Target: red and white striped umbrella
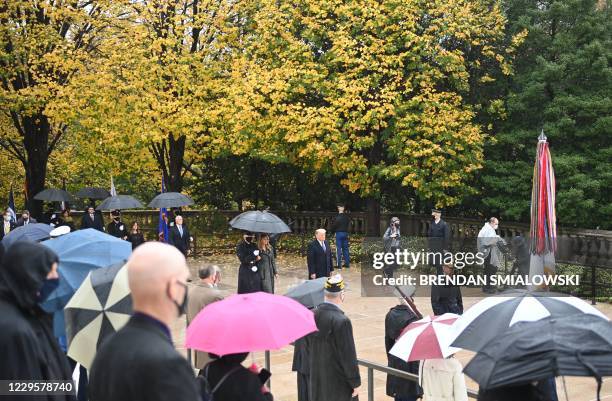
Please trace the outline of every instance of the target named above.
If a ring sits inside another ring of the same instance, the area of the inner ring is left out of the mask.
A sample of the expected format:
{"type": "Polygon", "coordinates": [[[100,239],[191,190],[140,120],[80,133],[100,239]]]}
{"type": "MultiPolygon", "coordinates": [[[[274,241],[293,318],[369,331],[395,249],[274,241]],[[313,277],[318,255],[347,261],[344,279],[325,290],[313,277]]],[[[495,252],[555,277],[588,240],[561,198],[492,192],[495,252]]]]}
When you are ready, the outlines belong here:
{"type": "Polygon", "coordinates": [[[413,361],[429,359],[441,359],[453,354],[460,350],[460,348],[449,347],[451,331],[450,327],[459,317],[457,314],[447,313],[442,315],[433,317],[427,316],[422,319],[409,324],[404,330],[389,353],[405,361],[413,361]]]}

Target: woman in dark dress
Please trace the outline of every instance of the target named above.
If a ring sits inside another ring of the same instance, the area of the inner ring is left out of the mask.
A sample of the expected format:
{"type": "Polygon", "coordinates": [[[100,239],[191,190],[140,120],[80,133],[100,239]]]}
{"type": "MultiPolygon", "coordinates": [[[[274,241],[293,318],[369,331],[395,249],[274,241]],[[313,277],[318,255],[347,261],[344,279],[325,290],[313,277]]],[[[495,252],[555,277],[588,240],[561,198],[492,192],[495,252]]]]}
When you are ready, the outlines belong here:
{"type": "Polygon", "coordinates": [[[275,279],[278,278],[278,274],[275,261],[274,251],[270,244],[270,238],[268,234],[261,234],[258,244],[259,254],[261,258],[257,263],[258,268],[262,282],[262,291],[274,294],[274,289],[275,279]]]}
{"type": "Polygon", "coordinates": [[[132,245],[132,249],[134,249],[146,241],[145,240],[143,233],[140,231],[139,227],[138,222],[134,221],[132,225],[131,229],[128,235],[128,240],[132,245]]]}

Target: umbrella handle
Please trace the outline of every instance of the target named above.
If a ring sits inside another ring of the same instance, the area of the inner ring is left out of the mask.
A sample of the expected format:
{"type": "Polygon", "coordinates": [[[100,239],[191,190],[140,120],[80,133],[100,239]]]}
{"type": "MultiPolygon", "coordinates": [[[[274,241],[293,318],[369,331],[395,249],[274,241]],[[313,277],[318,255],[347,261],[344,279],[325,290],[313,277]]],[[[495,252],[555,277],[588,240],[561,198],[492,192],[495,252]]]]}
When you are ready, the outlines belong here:
{"type": "Polygon", "coordinates": [[[600,401],[600,392],[602,385],[602,378],[598,373],[594,366],[583,359],[581,354],[580,351],[576,351],[576,356],[579,362],[580,362],[592,373],[595,378],[597,382],[597,401],[600,401]]]}

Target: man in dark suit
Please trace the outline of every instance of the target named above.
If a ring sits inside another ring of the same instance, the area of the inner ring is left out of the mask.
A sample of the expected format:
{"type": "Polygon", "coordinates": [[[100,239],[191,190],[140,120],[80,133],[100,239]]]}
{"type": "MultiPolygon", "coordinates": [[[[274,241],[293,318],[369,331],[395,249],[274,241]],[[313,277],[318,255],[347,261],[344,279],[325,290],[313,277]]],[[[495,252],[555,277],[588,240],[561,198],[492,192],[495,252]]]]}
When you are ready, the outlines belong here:
{"type": "Polygon", "coordinates": [[[188,228],[183,224],[183,220],[182,216],[178,215],[175,218],[175,224],[169,228],[169,239],[168,243],[174,246],[186,256],[189,254],[189,247],[191,239],[188,228]]]}
{"type": "Polygon", "coordinates": [[[108,234],[127,241],[128,231],[125,225],[121,219],[121,215],[119,210],[113,210],[111,213],[111,222],[107,226],[107,232],[108,234]]]}
{"type": "Polygon", "coordinates": [[[23,210],[21,214],[21,216],[17,221],[17,227],[26,225],[30,224],[34,224],[37,223],[37,220],[31,217],[29,211],[27,210],[23,210]]]}
{"type": "Polygon", "coordinates": [[[309,274],[309,278],[312,279],[323,277],[328,277],[333,269],[331,252],[331,248],[329,244],[325,239],[326,235],[326,229],[319,229],[315,231],[315,239],[308,245],[307,256],[307,262],[309,274]]]}
{"type": "Polygon", "coordinates": [[[101,215],[95,211],[94,206],[89,206],[85,214],[83,215],[81,225],[81,229],[93,228],[99,231],[104,232],[104,223],[101,215]]]}
{"type": "Polygon", "coordinates": [[[0,240],[2,240],[9,232],[13,231],[16,227],[15,223],[12,220],[12,216],[10,211],[9,210],[5,210],[3,216],[2,229],[0,229],[0,240]]]}
{"type": "Polygon", "coordinates": [[[135,249],[128,261],[128,276],[134,313],[125,326],[101,344],[90,370],[89,401],[193,401],[201,398],[193,371],[187,360],[176,351],[172,341],[170,327],[185,311],[187,303],[187,280],[189,273],[185,259],[181,253],[169,245],[157,242],[148,242],[135,249]]]}

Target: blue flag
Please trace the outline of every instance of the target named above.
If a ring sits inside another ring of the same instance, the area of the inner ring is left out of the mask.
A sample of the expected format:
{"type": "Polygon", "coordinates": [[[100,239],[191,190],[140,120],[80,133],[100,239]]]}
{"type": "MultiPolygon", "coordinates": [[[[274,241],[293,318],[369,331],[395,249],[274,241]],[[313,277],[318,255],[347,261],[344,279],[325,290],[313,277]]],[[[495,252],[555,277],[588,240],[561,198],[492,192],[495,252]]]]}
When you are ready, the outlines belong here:
{"type": "MultiPolygon", "coordinates": [[[[166,220],[167,216],[167,212],[166,208],[160,208],[159,214],[158,233],[160,240],[167,243],[168,241],[168,225],[166,220]]],[[[163,179],[162,175],[161,186],[161,193],[165,193],[165,188],[163,179]]]]}
{"type": "Polygon", "coordinates": [[[8,199],[8,207],[7,209],[11,215],[11,221],[16,222],[16,213],[15,208],[13,190],[11,185],[9,196],[8,199]]]}

